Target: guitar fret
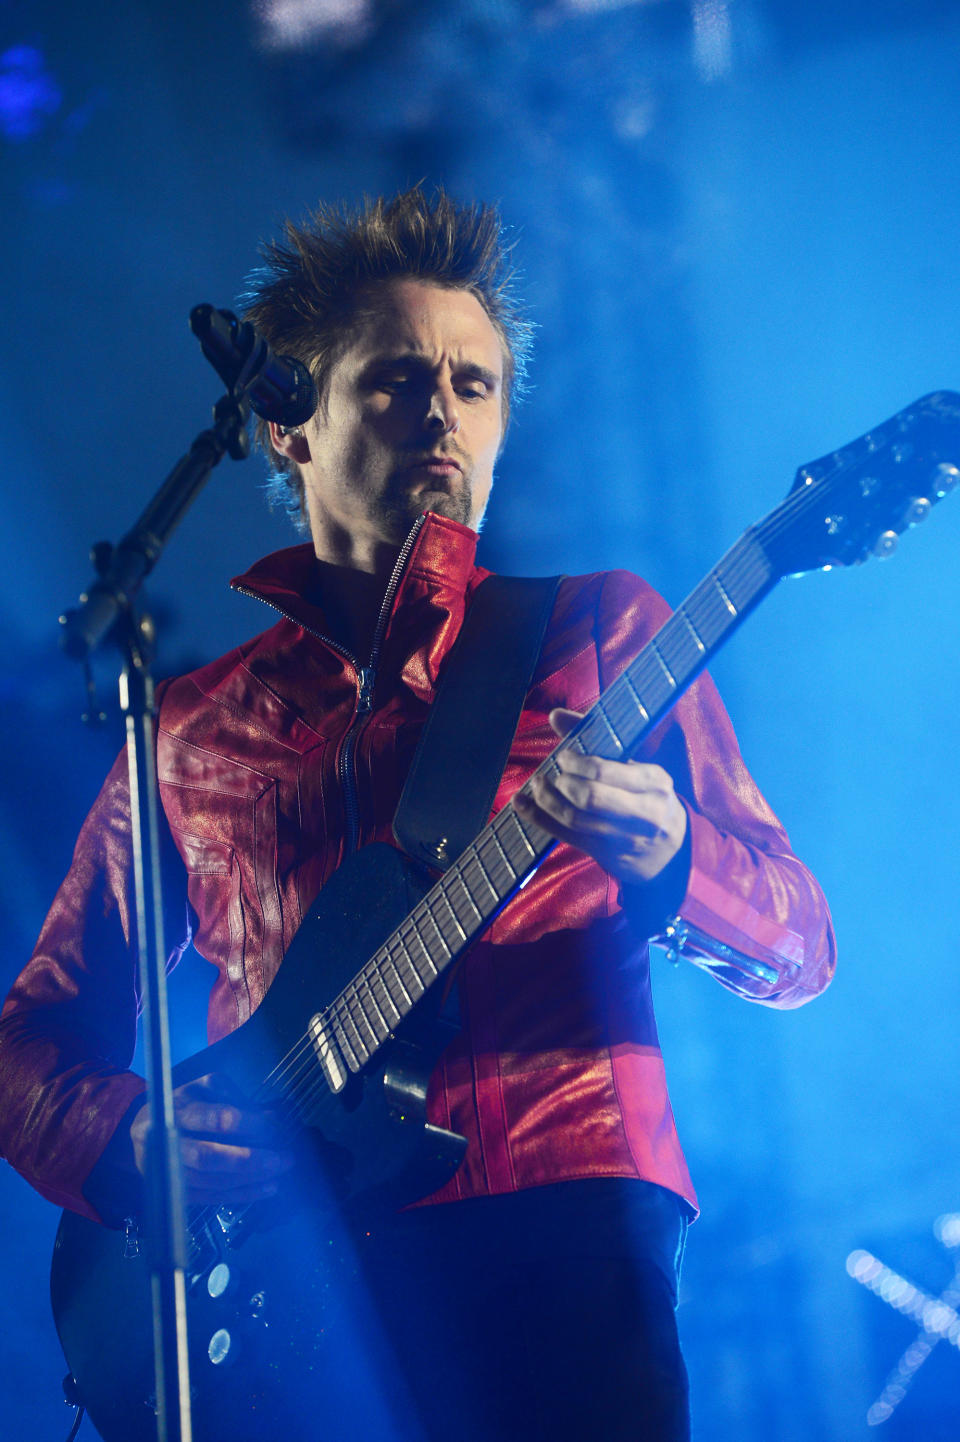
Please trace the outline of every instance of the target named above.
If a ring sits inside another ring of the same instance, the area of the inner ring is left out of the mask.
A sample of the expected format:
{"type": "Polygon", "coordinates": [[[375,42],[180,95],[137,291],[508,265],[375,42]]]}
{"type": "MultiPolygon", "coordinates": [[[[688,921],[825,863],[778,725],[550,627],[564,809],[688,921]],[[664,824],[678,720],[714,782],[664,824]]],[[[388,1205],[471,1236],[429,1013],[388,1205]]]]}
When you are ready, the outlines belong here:
{"type": "Polygon", "coordinates": [[[372,1037],[375,1048],[381,1039],[378,1035],[366,1010],[361,994],[361,988],[358,977],[351,986],[344,994],[352,1017],[365,1047],[368,1053],[370,1049],[364,1037],[364,1029],[372,1037]]]}
{"type": "Polygon", "coordinates": [[[677,679],[667,663],[661,650],[656,641],[652,641],[650,644],[651,653],[655,656],[661,667],[669,685],[672,691],[677,688],[677,679]]]}
{"type": "MultiPolygon", "coordinates": [[[[467,904],[476,915],[479,921],[483,922],[483,915],[473,897],[462,868],[463,862],[456,870],[448,873],[444,883],[448,889],[447,895],[451,895],[455,887],[463,897],[467,904]]],[[[451,904],[456,915],[462,915],[462,908],[458,905],[454,905],[451,898],[451,904]]],[[[473,924],[469,923],[464,929],[465,938],[473,929],[473,924]]]]}
{"type": "Polygon", "coordinates": [[[450,956],[450,950],[432,913],[428,901],[422,901],[413,914],[413,918],[425,958],[435,976],[439,973],[432,957],[439,947],[450,956]],[[435,941],[427,940],[431,933],[435,941]]]}
{"type": "Polygon", "coordinates": [[[658,644],[659,655],[671,671],[676,689],[680,691],[703,666],[707,649],[685,611],[679,609],[671,618],[665,633],[658,644]]]}
{"type": "MultiPolygon", "coordinates": [[[[390,972],[384,971],[384,975],[387,988],[393,1003],[393,994],[390,990],[388,978],[392,977],[400,991],[404,1008],[400,1015],[405,1015],[413,1005],[414,1001],[404,983],[400,970],[399,961],[390,954],[390,972]]],[[[402,955],[402,942],[397,938],[392,938],[390,944],[396,948],[402,955]]]]}
{"type": "Polygon", "coordinates": [[[515,878],[505,858],[501,859],[496,855],[502,851],[491,828],[482,837],[477,844],[477,854],[498,903],[507,892],[515,878]],[[499,884],[497,877],[503,873],[503,885],[499,884]],[[487,848],[487,855],[484,859],[483,848],[487,848]],[[495,848],[494,855],[489,854],[495,848]]]}
{"type": "Polygon", "coordinates": [[[534,822],[522,820],[516,812],[511,809],[512,819],[531,858],[536,859],[543,851],[553,838],[534,822]],[[532,833],[539,838],[536,842],[532,833]]]}
{"type": "MultiPolygon", "coordinates": [[[[460,939],[454,937],[452,946],[445,925],[446,918],[438,903],[446,900],[441,891],[433,891],[424,898],[423,905],[427,909],[430,919],[438,934],[442,945],[451,958],[459,946],[463,937],[462,929],[457,927],[461,934],[460,939]]],[[[449,904],[445,911],[450,912],[449,904]]]]}
{"type": "Polygon", "coordinates": [[[624,749],[623,744],[617,730],[613,725],[610,716],[608,707],[604,705],[604,700],[602,697],[596,704],[596,708],[599,715],[604,724],[606,730],[614,744],[618,754],[622,754],[624,749]]]}
{"type": "Polygon", "coordinates": [[[636,725],[635,708],[628,693],[628,689],[624,683],[624,677],[619,677],[611,686],[605,696],[605,708],[610,721],[616,732],[622,748],[626,749],[634,733],[636,725]]]}
{"type": "Polygon", "coordinates": [[[330,1031],[326,1016],[318,1013],[310,1021],[307,1034],[313,1044],[322,1071],[332,1092],[336,1093],[343,1089],[348,1078],[343,1065],[344,1059],[330,1031]]]}
{"type": "Polygon", "coordinates": [[[344,993],[341,1000],[340,1020],[359,1065],[365,1064],[369,1057],[369,1053],[353,1014],[351,1007],[351,1002],[355,1002],[355,998],[348,993],[344,993]]]}
{"type": "Polygon", "coordinates": [[[478,849],[473,847],[471,856],[463,860],[460,864],[472,903],[481,919],[485,919],[487,914],[481,907],[477,906],[472,893],[466,879],[466,871],[468,866],[473,865],[480,872],[480,880],[490,893],[494,906],[499,902],[499,895],[494,888],[481,859],[478,849]]]}
{"type": "MultiPolygon", "coordinates": [[[[365,993],[376,1014],[376,1019],[379,1023],[379,1028],[371,1023],[371,1027],[376,1043],[381,1044],[385,1040],[391,1029],[382,1012],[370,979],[365,973],[361,973],[358,979],[358,989],[362,989],[365,993]]],[[[369,1014],[364,1003],[365,1014],[369,1014]]]]}
{"type": "Polygon", "coordinates": [[[507,847],[510,860],[516,875],[520,877],[529,869],[530,861],[536,859],[537,853],[525,831],[518,815],[512,806],[508,806],[498,816],[498,831],[503,842],[507,847]]]}
{"type": "Polygon", "coordinates": [[[770,565],[762,547],[748,532],[714,569],[714,574],[739,615],[756,601],[770,579],[770,565]]]}
{"type": "MultiPolygon", "coordinates": [[[[441,903],[460,937],[460,942],[454,942],[458,946],[467,940],[467,932],[461,924],[458,917],[450,895],[444,887],[439,887],[436,891],[437,902],[441,903]]],[[[443,924],[443,913],[438,919],[442,932],[444,929],[443,924]]],[[[444,935],[448,935],[444,930],[444,935]]]]}
{"type": "Polygon", "coordinates": [[[358,1071],[361,1065],[346,1033],[343,1023],[344,1017],[339,1017],[334,1023],[334,1034],[339,1050],[351,1071],[358,1071]]]}
{"type": "Polygon", "coordinates": [[[676,614],[682,618],[688,630],[691,635],[698,650],[701,654],[705,654],[707,648],[704,642],[686,609],[682,606],[677,609],[676,614]]]}
{"type": "Polygon", "coordinates": [[[718,574],[714,574],[714,582],[724,603],[732,617],[736,618],[739,614],[731,599],[718,574]]]}
{"type": "Polygon", "coordinates": [[[489,892],[492,899],[492,903],[495,908],[499,901],[499,893],[494,885],[489,872],[481,857],[479,846],[474,849],[474,859],[476,866],[479,870],[483,884],[484,884],[489,892]]]}
{"type": "Polygon", "coordinates": [[[389,979],[392,971],[398,985],[402,987],[388,952],[383,948],[374,960],[377,969],[376,974],[381,986],[381,995],[378,1008],[388,1032],[392,1032],[402,1019],[403,1015],[395,1004],[390,988],[389,979]],[[394,1013],[392,1020],[384,1010],[386,1006],[394,1013]]]}
{"type": "Polygon", "coordinates": [[[708,648],[716,646],[733,623],[722,599],[715,586],[711,585],[708,589],[702,586],[686,602],[686,613],[692,624],[694,616],[697,633],[708,648]]]}
{"type": "Polygon", "coordinates": [[[579,737],[584,754],[606,756],[619,755],[620,751],[618,745],[613,745],[610,729],[599,709],[599,703],[596,703],[580,732],[579,737]]]}
{"type": "Polygon", "coordinates": [[[659,715],[671,703],[676,689],[668,684],[661,664],[648,647],[636,660],[634,673],[644,694],[648,699],[650,715],[659,715]]]}
{"type": "Polygon", "coordinates": [[[641,694],[634,684],[629,669],[623,673],[622,678],[632,694],[642,724],[645,725],[649,722],[649,714],[642,700],[641,694]]]}
{"type": "MultiPolygon", "coordinates": [[[[402,977],[404,988],[408,994],[411,1004],[420,998],[425,988],[409,947],[402,935],[399,939],[401,949],[400,962],[406,967],[406,973],[402,977]]],[[[407,932],[413,931],[414,939],[419,942],[419,937],[413,928],[407,923],[407,932]]],[[[398,974],[401,974],[398,966],[398,974]]]]}
{"type": "Polygon", "coordinates": [[[502,812],[490,829],[490,833],[500,850],[500,854],[506,862],[512,876],[512,884],[521,873],[515,866],[509,850],[510,838],[506,835],[507,827],[504,818],[508,819],[512,812],[502,812]]]}
{"type": "Polygon", "coordinates": [[[415,912],[411,919],[412,924],[405,947],[410,969],[410,989],[414,990],[414,984],[418,988],[417,997],[422,994],[439,973],[437,969],[432,963],[424,940],[418,929],[415,912]]]}

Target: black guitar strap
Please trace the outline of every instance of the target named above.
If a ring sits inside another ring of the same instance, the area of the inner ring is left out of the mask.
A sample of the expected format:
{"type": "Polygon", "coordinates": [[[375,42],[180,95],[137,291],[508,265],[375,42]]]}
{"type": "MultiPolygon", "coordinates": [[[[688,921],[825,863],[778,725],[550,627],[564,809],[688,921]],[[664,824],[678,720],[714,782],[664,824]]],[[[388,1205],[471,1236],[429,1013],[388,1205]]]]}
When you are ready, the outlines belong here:
{"type": "Polygon", "coordinates": [[[560,576],[532,578],[493,575],[484,580],[476,590],[457,639],[444,668],[393,821],[394,838],[409,855],[436,869],[446,870],[487,823],[553,607],[560,576]]]}

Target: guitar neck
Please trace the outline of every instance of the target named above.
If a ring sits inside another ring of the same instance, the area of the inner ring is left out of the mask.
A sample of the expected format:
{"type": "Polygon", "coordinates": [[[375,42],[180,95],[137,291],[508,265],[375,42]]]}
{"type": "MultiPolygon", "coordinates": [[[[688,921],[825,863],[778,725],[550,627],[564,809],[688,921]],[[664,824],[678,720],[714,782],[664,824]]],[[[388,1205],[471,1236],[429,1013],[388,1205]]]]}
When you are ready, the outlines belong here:
{"type": "MultiPolygon", "coordinates": [[[[509,802],[447,871],[311,1027],[312,1039],[331,1090],[343,1089],[347,1071],[358,1072],[391,1037],[428,988],[468,949],[536,870],[555,844],[549,833],[521,818],[509,802]]],[[[731,633],[778,580],[759,538],[760,528],[750,528],[680,606],[535,773],[557,771],[557,756],[567,748],[611,759],[629,758],[731,633]]]]}

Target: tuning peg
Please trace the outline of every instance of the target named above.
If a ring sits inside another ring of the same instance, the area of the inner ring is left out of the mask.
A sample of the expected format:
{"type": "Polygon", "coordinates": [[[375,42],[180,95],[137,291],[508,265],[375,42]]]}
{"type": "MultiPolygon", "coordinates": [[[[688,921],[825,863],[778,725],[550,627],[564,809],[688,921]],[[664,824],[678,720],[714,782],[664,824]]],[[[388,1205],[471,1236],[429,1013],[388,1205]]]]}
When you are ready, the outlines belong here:
{"type": "Polygon", "coordinates": [[[903,514],[902,525],[906,527],[912,527],[926,519],[932,508],[931,502],[926,497],[914,497],[909,502],[903,514]]]}
{"type": "Polygon", "coordinates": [[[960,480],[960,470],[951,463],[940,463],[934,470],[931,478],[933,493],[938,500],[943,498],[955,488],[960,480]]]}
{"type": "Polygon", "coordinates": [[[879,559],[886,559],[895,551],[898,541],[897,531],[887,530],[878,537],[872,549],[872,554],[879,559]]]}

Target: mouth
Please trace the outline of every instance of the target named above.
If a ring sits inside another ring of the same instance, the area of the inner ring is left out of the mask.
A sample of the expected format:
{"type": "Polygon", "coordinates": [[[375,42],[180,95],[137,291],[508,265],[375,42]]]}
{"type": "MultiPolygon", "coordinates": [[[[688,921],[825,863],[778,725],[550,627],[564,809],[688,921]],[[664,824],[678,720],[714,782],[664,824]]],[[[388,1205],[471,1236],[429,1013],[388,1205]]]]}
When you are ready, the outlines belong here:
{"type": "Polygon", "coordinates": [[[448,481],[462,473],[462,466],[453,457],[433,455],[420,458],[413,461],[405,468],[408,473],[423,477],[448,481]]]}

